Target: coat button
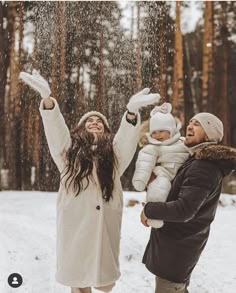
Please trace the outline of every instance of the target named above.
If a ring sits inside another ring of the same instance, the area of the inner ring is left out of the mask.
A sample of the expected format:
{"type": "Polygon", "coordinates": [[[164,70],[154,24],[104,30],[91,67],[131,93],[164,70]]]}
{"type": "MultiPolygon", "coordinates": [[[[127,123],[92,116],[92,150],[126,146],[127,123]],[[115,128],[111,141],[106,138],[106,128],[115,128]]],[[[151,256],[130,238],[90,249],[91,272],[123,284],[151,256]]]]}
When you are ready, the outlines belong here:
{"type": "Polygon", "coordinates": [[[95,209],[100,210],[100,206],[99,205],[95,207],[97,208],[95,209]]]}

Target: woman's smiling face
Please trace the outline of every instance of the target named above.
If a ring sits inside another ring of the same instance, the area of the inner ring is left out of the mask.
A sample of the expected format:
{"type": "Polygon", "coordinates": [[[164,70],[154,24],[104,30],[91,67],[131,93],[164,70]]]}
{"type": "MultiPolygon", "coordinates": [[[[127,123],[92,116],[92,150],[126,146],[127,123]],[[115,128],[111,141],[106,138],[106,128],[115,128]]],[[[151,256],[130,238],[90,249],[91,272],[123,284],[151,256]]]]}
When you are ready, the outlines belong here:
{"type": "Polygon", "coordinates": [[[101,118],[97,116],[91,116],[86,120],[85,125],[85,129],[87,132],[94,133],[100,133],[100,134],[104,133],[104,126],[103,122],[101,118]]]}

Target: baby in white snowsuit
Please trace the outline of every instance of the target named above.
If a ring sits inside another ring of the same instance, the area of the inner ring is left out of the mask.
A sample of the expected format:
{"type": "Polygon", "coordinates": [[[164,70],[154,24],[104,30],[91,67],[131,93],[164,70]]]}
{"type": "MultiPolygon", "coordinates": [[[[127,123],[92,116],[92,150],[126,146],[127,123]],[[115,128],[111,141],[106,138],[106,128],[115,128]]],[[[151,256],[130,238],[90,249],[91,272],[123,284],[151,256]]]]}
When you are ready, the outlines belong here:
{"type": "MultiPolygon", "coordinates": [[[[145,134],[146,136],[147,144],[143,147],[139,153],[132,181],[133,185],[138,192],[147,189],[146,202],[165,202],[169,193],[171,186],[171,182],[174,178],[180,166],[186,161],[189,156],[188,148],[184,144],[180,132],[181,124],[176,122],[171,113],[172,107],[170,103],[165,103],[160,106],[155,107],[150,113],[149,132],[145,134]],[[156,178],[148,184],[152,173],[155,173],[156,178]]],[[[159,228],[163,226],[163,220],[156,220],[148,219],[147,224],[154,228],[159,228]]]]}

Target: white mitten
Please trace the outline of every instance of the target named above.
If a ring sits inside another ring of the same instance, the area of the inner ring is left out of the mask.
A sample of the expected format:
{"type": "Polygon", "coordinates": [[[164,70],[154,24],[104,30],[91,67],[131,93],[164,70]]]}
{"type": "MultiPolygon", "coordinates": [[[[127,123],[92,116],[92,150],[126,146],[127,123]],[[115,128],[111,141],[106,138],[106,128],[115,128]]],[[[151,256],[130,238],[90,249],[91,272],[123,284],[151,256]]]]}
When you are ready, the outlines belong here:
{"type": "Polygon", "coordinates": [[[158,103],[160,99],[160,95],[158,93],[150,94],[149,95],[150,89],[148,88],[146,88],[131,97],[127,106],[128,111],[133,113],[137,113],[140,108],[146,106],[156,103],[158,103]]]}
{"type": "Polygon", "coordinates": [[[161,228],[164,224],[163,220],[148,219],[147,222],[148,225],[153,228],[161,228]]]}
{"type": "Polygon", "coordinates": [[[143,181],[139,180],[132,180],[132,183],[134,187],[137,191],[144,191],[144,190],[146,187],[145,183],[143,181]]]}
{"type": "Polygon", "coordinates": [[[32,74],[32,75],[28,73],[24,72],[20,72],[19,79],[20,79],[25,83],[38,92],[39,92],[42,98],[47,98],[50,96],[51,92],[48,82],[41,76],[37,70],[33,69],[32,74]]]}

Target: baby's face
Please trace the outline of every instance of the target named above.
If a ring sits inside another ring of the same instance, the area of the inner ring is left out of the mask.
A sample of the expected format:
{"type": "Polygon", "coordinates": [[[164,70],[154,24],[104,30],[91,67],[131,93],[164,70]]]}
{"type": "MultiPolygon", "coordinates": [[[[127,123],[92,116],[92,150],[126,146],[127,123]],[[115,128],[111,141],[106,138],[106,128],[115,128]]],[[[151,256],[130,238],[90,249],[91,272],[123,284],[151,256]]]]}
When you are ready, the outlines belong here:
{"type": "Polygon", "coordinates": [[[166,130],[155,130],[157,131],[153,131],[151,135],[151,137],[155,139],[160,141],[164,141],[170,138],[170,132],[166,130]]]}

